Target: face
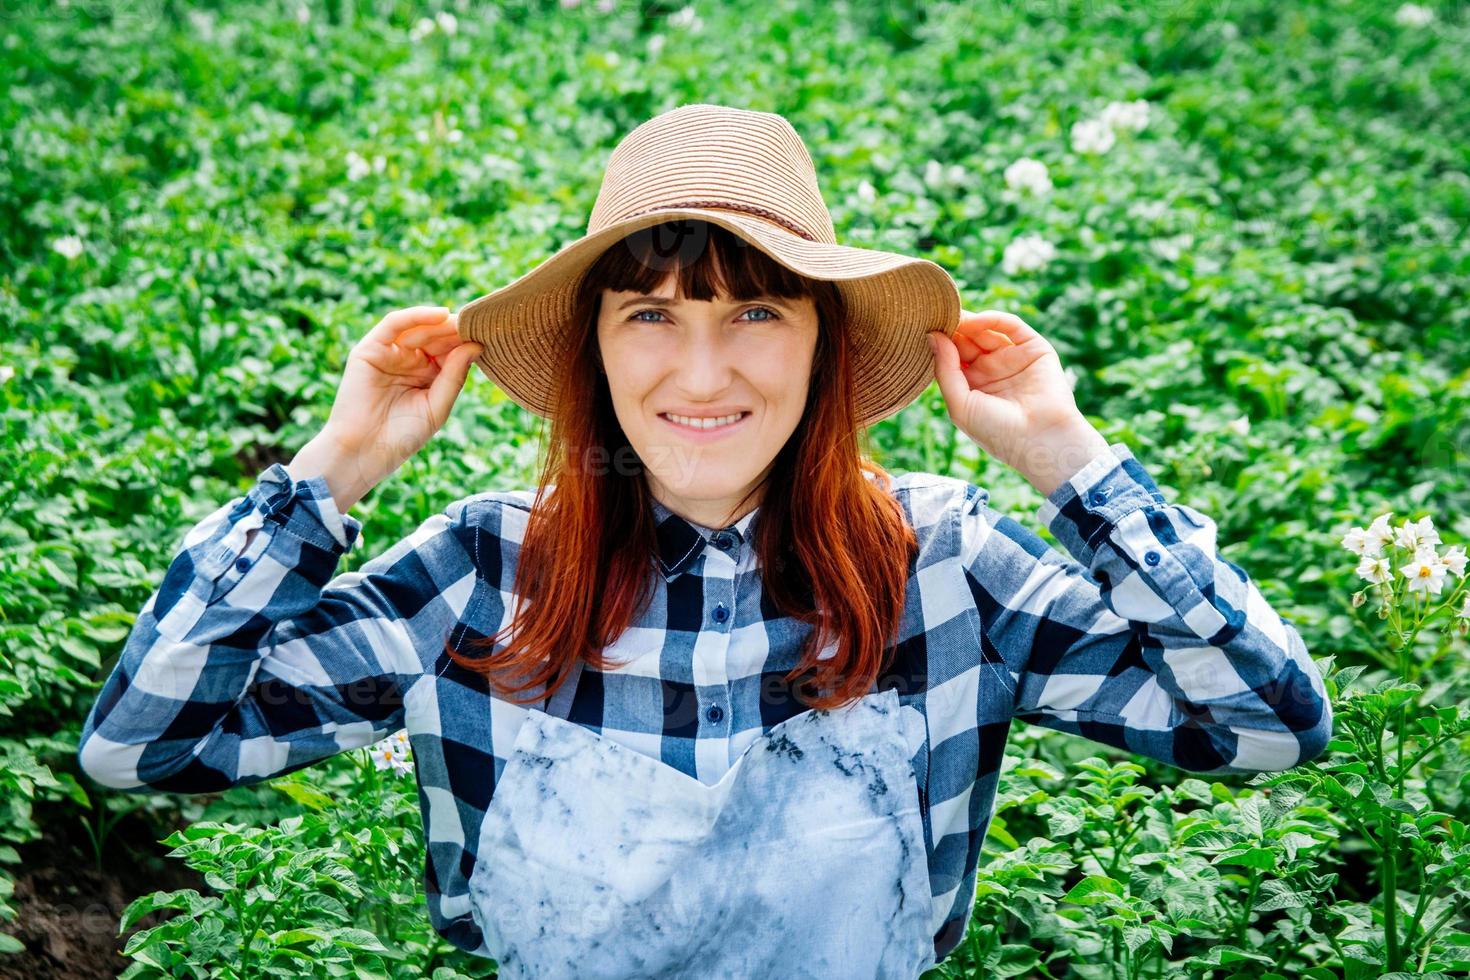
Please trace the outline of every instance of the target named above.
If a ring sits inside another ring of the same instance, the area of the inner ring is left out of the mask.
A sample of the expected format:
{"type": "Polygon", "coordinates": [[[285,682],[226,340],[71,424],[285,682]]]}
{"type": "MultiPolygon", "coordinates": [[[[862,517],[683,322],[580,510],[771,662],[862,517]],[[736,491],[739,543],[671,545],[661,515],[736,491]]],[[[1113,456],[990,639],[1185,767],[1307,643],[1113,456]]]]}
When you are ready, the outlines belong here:
{"type": "Polygon", "coordinates": [[[739,303],[722,294],[709,301],[675,298],[672,276],[650,295],[603,289],[596,335],[618,422],[642,461],[654,496],[680,516],[710,528],[735,522],[760,501],[756,495],[735,513],[741,500],[765,475],[802,418],[820,323],[813,300],[767,297],[739,303]]]}

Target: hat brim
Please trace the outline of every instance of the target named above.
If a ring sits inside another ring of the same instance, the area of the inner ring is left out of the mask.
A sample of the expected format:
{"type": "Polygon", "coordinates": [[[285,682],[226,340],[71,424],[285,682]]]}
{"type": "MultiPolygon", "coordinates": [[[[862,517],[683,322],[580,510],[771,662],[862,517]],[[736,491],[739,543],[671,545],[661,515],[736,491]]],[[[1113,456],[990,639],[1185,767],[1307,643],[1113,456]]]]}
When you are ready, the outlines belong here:
{"type": "Polygon", "coordinates": [[[854,396],[859,424],[865,426],[891,416],[918,397],[933,379],[933,360],[924,335],[935,330],[952,335],[960,319],[961,303],[957,287],[947,270],[930,260],[903,254],[805,239],[764,220],[722,210],[695,208],[668,208],[620,221],[567,244],[518,279],[463,306],[457,316],[460,338],[480,343],[484,349],[475,364],[515,402],[540,417],[551,418],[555,397],[553,369],[573,346],[571,318],[577,285],[584,273],[608,247],[641,228],[680,218],[698,219],[718,225],[744,238],[782,265],[806,277],[835,283],[846,299],[853,360],[854,396]]]}

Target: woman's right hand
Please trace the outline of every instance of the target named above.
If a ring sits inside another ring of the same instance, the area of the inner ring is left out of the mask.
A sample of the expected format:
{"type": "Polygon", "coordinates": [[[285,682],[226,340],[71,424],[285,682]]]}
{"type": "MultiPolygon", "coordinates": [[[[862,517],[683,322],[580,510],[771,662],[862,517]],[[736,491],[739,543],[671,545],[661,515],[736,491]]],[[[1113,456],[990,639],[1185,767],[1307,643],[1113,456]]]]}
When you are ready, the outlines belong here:
{"type": "Polygon", "coordinates": [[[456,316],[443,306],[417,306],[393,311],[385,316],[352,348],[327,422],[322,431],[297,454],[288,467],[294,480],[324,474],[342,513],[421,448],[445,424],[474,359],[482,352],[481,344],[458,337],[456,316]]]}

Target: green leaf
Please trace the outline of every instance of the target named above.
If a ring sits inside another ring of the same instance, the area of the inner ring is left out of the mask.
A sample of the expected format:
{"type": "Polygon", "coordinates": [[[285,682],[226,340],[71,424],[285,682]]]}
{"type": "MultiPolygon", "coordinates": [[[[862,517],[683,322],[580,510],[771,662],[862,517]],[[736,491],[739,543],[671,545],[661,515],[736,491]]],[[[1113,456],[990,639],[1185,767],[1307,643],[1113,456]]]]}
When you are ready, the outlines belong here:
{"type": "Polygon", "coordinates": [[[1276,865],[1276,856],[1274,850],[1258,847],[1252,847],[1247,849],[1223,853],[1214,857],[1212,864],[1235,864],[1265,870],[1273,869],[1276,865]]]}
{"type": "Polygon", "coordinates": [[[1032,971],[1041,958],[1041,951],[1031,946],[1016,944],[1003,944],[994,952],[990,965],[990,973],[995,976],[1008,977],[1026,975],[1032,971]]]}
{"type": "Polygon", "coordinates": [[[353,928],[344,928],[331,931],[335,942],[348,947],[382,953],[389,952],[376,935],[365,930],[353,928]]]}
{"type": "Polygon", "coordinates": [[[329,796],[300,781],[280,780],[272,783],[273,786],[297,802],[307,806],[316,811],[325,811],[335,806],[335,801],[329,796]]]}
{"type": "Polygon", "coordinates": [[[1119,882],[1109,877],[1100,875],[1088,875],[1062,897],[1062,901],[1080,905],[1091,905],[1111,902],[1113,898],[1124,895],[1124,886],[1119,882]]]}

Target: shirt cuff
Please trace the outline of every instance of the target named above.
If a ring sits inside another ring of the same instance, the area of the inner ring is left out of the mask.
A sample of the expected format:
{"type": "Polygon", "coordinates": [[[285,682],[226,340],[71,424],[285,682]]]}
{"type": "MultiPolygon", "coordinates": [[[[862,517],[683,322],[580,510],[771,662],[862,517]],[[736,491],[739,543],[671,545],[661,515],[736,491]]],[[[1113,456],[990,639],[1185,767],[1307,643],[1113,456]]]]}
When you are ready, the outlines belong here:
{"type": "MultiPolygon", "coordinates": [[[[294,481],[284,464],[274,463],[260,474],[254,484],[229,512],[228,530],[207,557],[207,566],[202,570],[216,581],[232,572],[242,573],[254,562],[240,562],[248,532],[272,522],[291,534],[324,550],[340,554],[350,550],[359,542],[362,522],[339,511],[324,476],[318,475],[294,481]]],[[[258,536],[251,549],[258,552],[263,546],[262,539],[271,536],[267,533],[258,536]]]]}
{"type": "Polygon", "coordinates": [[[1111,529],[1127,515],[1142,508],[1164,505],[1167,501],[1124,442],[1109,444],[1048,496],[1039,509],[1038,516],[1052,534],[1079,562],[1090,567],[1097,548],[1107,537],[1111,529]]]}

